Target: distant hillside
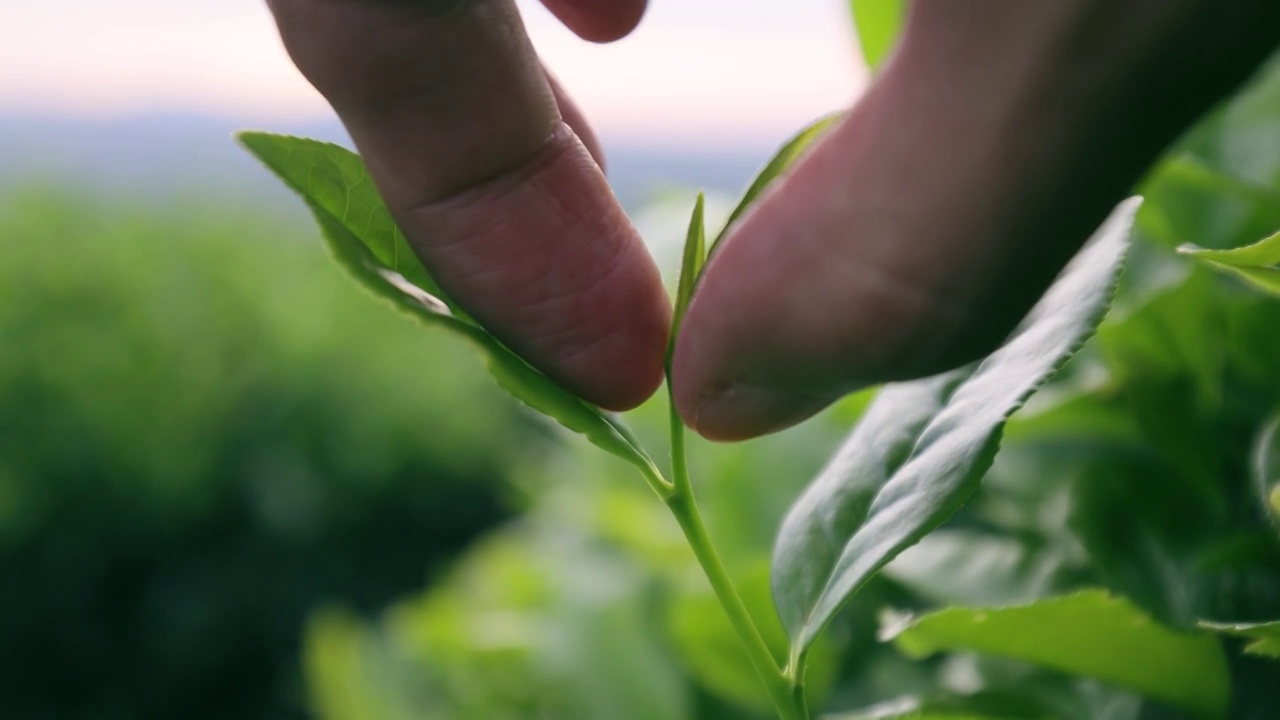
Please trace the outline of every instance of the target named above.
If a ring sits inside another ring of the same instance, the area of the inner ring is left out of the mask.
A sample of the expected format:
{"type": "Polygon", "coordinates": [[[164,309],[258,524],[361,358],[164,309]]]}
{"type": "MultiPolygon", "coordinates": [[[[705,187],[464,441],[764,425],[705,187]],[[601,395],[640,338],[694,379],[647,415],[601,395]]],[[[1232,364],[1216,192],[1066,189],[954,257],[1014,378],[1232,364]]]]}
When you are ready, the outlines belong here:
{"type": "MultiPolygon", "coordinates": [[[[157,114],[120,119],[98,120],[0,116],[0,188],[14,183],[35,181],[77,185],[96,192],[117,193],[157,199],[200,193],[228,199],[284,199],[288,196],[266,173],[232,143],[230,134],[246,125],[242,120],[194,115],[157,114]]],[[[611,181],[625,206],[633,210],[665,187],[699,188],[733,194],[740,190],[771,150],[693,153],[621,143],[606,147],[611,181]]],[[[300,124],[272,123],[268,129],[347,143],[345,132],[336,121],[300,124]]]]}

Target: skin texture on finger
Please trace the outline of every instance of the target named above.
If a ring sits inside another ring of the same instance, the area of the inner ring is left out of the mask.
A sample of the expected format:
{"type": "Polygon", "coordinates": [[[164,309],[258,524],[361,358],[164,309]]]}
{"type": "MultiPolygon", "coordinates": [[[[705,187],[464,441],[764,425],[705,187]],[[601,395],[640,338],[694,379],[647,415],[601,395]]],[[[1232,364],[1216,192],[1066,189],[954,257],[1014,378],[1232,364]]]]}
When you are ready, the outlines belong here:
{"type": "Polygon", "coordinates": [[[1280,41],[1280,5],[1266,0],[1215,3],[1204,0],[1141,0],[1127,3],[1087,0],[1055,3],[932,1],[916,3],[900,50],[859,103],[735,228],[712,260],[683,324],[674,359],[674,389],[678,408],[687,422],[711,439],[737,440],[777,430],[802,420],[847,392],[876,383],[925,376],[977,359],[995,348],[1164,147],[1209,107],[1239,85],[1280,41]]]}
{"type": "Polygon", "coordinates": [[[594,42],[612,42],[630,33],[641,20],[646,8],[647,0],[542,0],[544,6],[579,37],[594,42]]]}
{"type": "Polygon", "coordinates": [[[568,94],[556,76],[549,70],[544,67],[544,72],[563,120],[578,137],[602,172],[607,171],[606,159],[600,142],[580,109],[568,94]]]}
{"type": "MultiPolygon", "coordinates": [[[[501,340],[548,375],[586,399],[609,409],[625,409],[641,403],[659,386],[670,311],[656,267],[611,192],[598,165],[576,133],[562,121],[555,91],[536,57],[511,0],[420,2],[381,0],[271,0],[287,50],[302,72],[333,105],[353,138],[383,196],[414,249],[445,290],[501,340]]],[[[585,128],[575,108],[567,119],[585,128]]]]}

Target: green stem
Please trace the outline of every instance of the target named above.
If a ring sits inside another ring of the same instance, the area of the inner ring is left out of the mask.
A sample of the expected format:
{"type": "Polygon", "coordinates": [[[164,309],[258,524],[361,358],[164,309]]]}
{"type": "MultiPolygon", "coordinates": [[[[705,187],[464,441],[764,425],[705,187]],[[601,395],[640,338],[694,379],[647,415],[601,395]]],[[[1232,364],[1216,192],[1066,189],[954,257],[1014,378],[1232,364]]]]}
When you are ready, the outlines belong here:
{"type": "Polygon", "coordinates": [[[809,717],[804,682],[806,661],[804,653],[796,653],[793,648],[790,659],[782,672],[783,677],[789,684],[794,701],[801,710],[805,718],[809,717]]]}
{"type": "Polygon", "coordinates": [[[669,397],[670,448],[671,452],[673,480],[671,486],[673,495],[683,495],[689,497],[691,504],[693,500],[692,486],[688,470],[687,458],[685,442],[685,428],[676,408],[674,398],[669,397]]]}
{"type": "Polygon", "coordinates": [[[784,676],[733,584],[713,544],[695,500],[687,468],[684,440],[684,427],[672,403],[671,414],[671,446],[673,465],[673,479],[668,492],[663,498],[679,524],[723,609],[739,637],[750,661],[764,686],[781,720],[809,720],[803,697],[796,695],[791,681],[784,676]]]}

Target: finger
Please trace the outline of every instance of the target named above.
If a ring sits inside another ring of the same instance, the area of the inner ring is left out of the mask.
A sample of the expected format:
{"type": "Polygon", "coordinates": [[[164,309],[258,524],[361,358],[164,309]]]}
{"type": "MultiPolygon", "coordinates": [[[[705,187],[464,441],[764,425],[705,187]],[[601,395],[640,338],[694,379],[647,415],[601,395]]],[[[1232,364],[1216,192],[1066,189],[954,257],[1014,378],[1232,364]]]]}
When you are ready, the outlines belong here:
{"type": "Polygon", "coordinates": [[[499,338],[541,370],[590,401],[615,410],[631,407],[645,399],[660,383],[668,317],[667,302],[655,266],[578,136],[562,123],[552,91],[510,0],[451,0],[407,2],[364,0],[271,0],[283,39],[296,64],[336,109],[362,153],[376,184],[418,255],[446,291],[499,338]]]}
{"type": "Polygon", "coordinates": [[[573,130],[602,171],[606,170],[605,157],[602,146],[586,118],[578,106],[567,93],[557,77],[549,70],[544,67],[547,80],[552,90],[560,113],[564,122],[573,130]]]}
{"type": "Polygon", "coordinates": [[[640,21],[646,8],[646,0],[543,0],[543,4],[571,30],[584,39],[595,42],[612,42],[630,33],[640,21]]]}
{"type": "Polygon", "coordinates": [[[734,230],[712,260],[683,323],[674,358],[674,395],[682,416],[702,434],[720,440],[744,439],[795,424],[849,391],[876,383],[929,375],[979,358],[995,348],[1166,144],[1256,67],[1279,39],[1275,3],[1239,1],[1228,12],[1209,3],[1108,2],[1026,3],[1009,0],[981,4],[938,0],[916,4],[901,49],[862,100],[734,230]]]}

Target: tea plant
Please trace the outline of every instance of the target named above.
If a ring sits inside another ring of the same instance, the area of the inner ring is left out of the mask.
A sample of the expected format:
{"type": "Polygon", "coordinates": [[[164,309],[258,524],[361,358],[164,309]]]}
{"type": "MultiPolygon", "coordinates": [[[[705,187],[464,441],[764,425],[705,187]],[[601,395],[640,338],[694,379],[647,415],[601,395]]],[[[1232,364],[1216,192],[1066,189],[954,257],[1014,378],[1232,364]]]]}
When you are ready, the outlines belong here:
{"type": "MultiPolygon", "coordinates": [[[[777,716],[786,720],[810,718],[805,674],[814,643],[871,578],[961,510],[991,469],[1010,417],[1066,364],[1098,329],[1112,302],[1135,225],[1148,236],[1183,242],[1193,236],[1171,195],[1219,196],[1250,205],[1245,226],[1280,225],[1280,193],[1229,176],[1193,156],[1177,152],[1161,164],[1144,187],[1156,204],[1140,216],[1137,198],[1120,204],[1000,349],[978,363],[921,380],[882,387],[844,443],[785,515],[774,546],[771,571],[772,600],[790,642],[785,658],[776,658],[723,563],[698,508],[686,453],[684,426],[673,406],[669,409],[670,473],[666,475],[622,419],[576,397],[525,362],[447,296],[418,260],[383,204],[358,156],[336,145],[264,133],[243,133],[240,142],[308,203],[335,258],[364,286],[422,321],[475,345],[499,384],[524,403],[631,465],[677,521],[777,716]]],[[[1126,415],[1116,411],[1108,389],[1082,389],[1039,417],[1047,436],[1063,425],[1106,427],[1099,442],[1127,443],[1125,433],[1142,433],[1156,450],[1182,459],[1178,469],[1196,478],[1151,502],[1171,502],[1167,519],[1147,508],[1118,518],[1149,479],[1081,477],[1072,532],[1093,556],[1105,587],[1086,587],[1062,594],[967,591],[976,596],[1028,596],[1030,601],[975,608],[958,604],[923,615],[887,614],[880,635],[907,656],[921,658],[945,652],[972,652],[1004,658],[1121,688],[1194,717],[1221,718],[1233,710],[1233,671],[1241,654],[1280,658],[1280,621],[1212,622],[1201,616],[1217,588],[1204,586],[1196,574],[1205,563],[1256,565],[1265,577],[1276,556],[1275,535],[1247,532],[1184,557],[1176,554],[1178,529],[1164,524],[1175,517],[1196,517],[1187,527],[1221,527],[1234,510],[1213,489],[1213,461],[1194,456],[1169,403],[1203,396],[1209,408],[1222,401],[1211,381],[1180,396],[1166,387],[1146,388],[1162,378],[1157,373],[1125,379],[1126,415]],[[1247,639],[1236,654],[1223,637],[1247,639]]],[[[1195,275],[1170,289],[1144,265],[1168,263],[1168,257],[1145,250],[1133,254],[1148,301],[1115,323],[1132,331],[1121,340],[1110,339],[1104,351],[1135,367],[1134,357],[1193,355],[1190,361],[1216,370],[1214,349],[1178,339],[1196,320],[1177,303],[1204,297],[1207,276],[1195,275]],[[1161,322],[1169,337],[1145,338],[1161,322]]],[[[767,164],[709,244],[702,196],[696,200],[684,247],[667,358],[707,259],[733,223],[834,120],[828,117],[801,131],[767,164]]],[[[871,708],[849,718],[990,718],[1079,716],[1048,697],[996,698],[977,692],[965,697],[906,698],[871,708]]],[[[1184,248],[1185,253],[1276,294],[1280,235],[1254,245],[1233,250],[1184,248]]],[[[1280,518],[1280,454],[1275,421],[1257,435],[1252,470],[1255,497],[1244,512],[1280,518]]],[[[868,60],[873,64],[887,53],[901,20],[901,3],[853,3],[868,60]]],[[[947,569],[922,550],[895,577],[905,584],[950,597],[947,569]]],[[[961,544],[953,532],[929,551],[963,564],[993,548],[978,534],[961,544]]],[[[1247,601],[1230,606],[1276,611],[1275,578],[1260,580],[1247,601]]],[[[1035,420],[1021,433],[1036,433],[1035,420]]]]}

